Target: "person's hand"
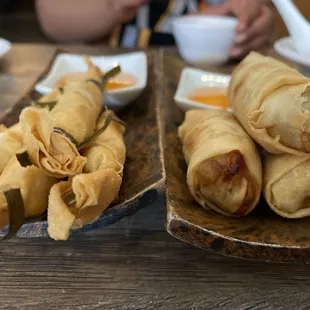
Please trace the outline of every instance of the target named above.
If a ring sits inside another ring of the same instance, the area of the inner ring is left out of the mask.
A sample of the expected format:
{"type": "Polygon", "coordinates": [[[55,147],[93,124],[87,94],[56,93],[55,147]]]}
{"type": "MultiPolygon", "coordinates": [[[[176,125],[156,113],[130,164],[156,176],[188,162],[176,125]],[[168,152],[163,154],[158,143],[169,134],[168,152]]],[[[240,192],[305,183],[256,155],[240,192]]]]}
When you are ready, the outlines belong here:
{"type": "Polygon", "coordinates": [[[274,13],[271,7],[267,6],[266,0],[228,0],[225,4],[212,8],[208,9],[207,14],[222,15],[235,15],[238,19],[237,31],[233,48],[230,53],[231,57],[236,58],[241,58],[247,55],[252,50],[259,50],[271,44],[274,34],[274,13]]]}
{"type": "Polygon", "coordinates": [[[133,19],[136,15],[137,14],[137,10],[143,5],[149,2],[151,0],[111,0],[111,8],[116,12],[120,19],[121,23],[126,23],[133,19]]]}

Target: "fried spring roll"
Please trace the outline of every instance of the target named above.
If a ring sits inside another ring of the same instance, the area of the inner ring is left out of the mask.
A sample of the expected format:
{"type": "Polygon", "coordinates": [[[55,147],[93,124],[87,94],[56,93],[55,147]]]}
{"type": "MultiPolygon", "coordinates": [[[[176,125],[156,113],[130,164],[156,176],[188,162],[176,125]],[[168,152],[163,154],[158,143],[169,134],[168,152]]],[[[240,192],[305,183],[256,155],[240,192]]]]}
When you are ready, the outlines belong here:
{"type": "Polygon", "coordinates": [[[50,102],[54,101],[58,101],[60,99],[61,95],[61,93],[60,88],[56,87],[58,88],[54,88],[51,92],[46,95],[42,96],[38,101],[40,103],[50,102]]]}
{"type": "Polygon", "coordinates": [[[262,56],[256,53],[252,52],[239,65],[233,72],[228,93],[231,106],[236,117],[246,130],[251,137],[267,151],[274,154],[291,153],[289,154],[303,155],[310,152],[310,79],[302,75],[285,64],[278,61],[272,58],[262,56]]]}
{"type": "Polygon", "coordinates": [[[21,128],[19,123],[16,124],[9,128],[5,128],[4,126],[1,126],[0,135],[0,174],[2,173],[5,167],[11,158],[13,156],[21,149],[23,148],[23,140],[21,128]]]}
{"type": "Polygon", "coordinates": [[[245,215],[254,209],[260,197],[262,178],[261,163],[259,154],[254,143],[241,126],[229,112],[218,110],[193,110],[186,113],[185,122],[179,127],[179,136],[182,142],[185,159],[188,165],[187,176],[187,181],[190,192],[194,198],[201,206],[210,208],[220,213],[231,216],[240,216],[245,215]]]}
{"type": "MultiPolygon", "coordinates": [[[[56,240],[66,240],[69,236],[69,230],[79,228],[96,220],[118,195],[122,180],[122,173],[125,160],[126,150],[123,138],[125,130],[123,126],[112,121],[104,132],[95,139],[84,149],[80,152],[87,158],[87,163],[82,174],[74,176],[71,180],[64,182],[57,183],[52,187],[49,198],[48,217],[48,232],[51,237],[56,240]]],[[[98,120],[97,129],[100,129],[105,124],[106,113],[98,120]]]]}
{"type": "Polygon", "coordinates": [[[56,106],[49,112],[44,109],[38,109],[30,107],[23,110],[20,117],[20,122],[22,127],[24,143],[31,161],[35,166],[44,170],[48,175],[60,178],[71,176],[81,173],[83,168],[86,163],[86,158],[80,155],[76,144],[80,143],[94,132],[96,121],[100,112],[102,103],[102,92],[99,86],[101,82],[101,72],[99,68],[89,63],[89,69],[84,82],[73,82],[66,85],[60,97],[56,106]],[[71,136],[63,134],[64,131],[71,136]]]}
{"type": "Polygon", "coordinates": [[[310,215],[310,156],[299,156],[287,154],[282,155],[267,155],[264,162],[264,184],[263,189],[265,198],[271,209],[279,215],[286,218],[302,218],[310,215]]]}
{"type": "Polygon", "coordinates": [[[13,189],[20,189],[24,204],[26,218],[41,215],[47,209],[48,198],[49,192],[52,186],[58,180],[48,176],[40,169],[34,166],[22,167],[14,155],[7,164],[0,177],[0,229],[8,225],[8,207],[4,192],[13,189]]]}

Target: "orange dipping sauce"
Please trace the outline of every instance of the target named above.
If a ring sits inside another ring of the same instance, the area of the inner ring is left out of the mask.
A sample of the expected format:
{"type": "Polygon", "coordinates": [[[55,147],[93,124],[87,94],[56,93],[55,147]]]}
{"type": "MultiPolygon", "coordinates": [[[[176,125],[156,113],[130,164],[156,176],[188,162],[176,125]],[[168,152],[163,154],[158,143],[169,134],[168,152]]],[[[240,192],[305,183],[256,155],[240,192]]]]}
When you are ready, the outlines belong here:
{"type": "Polygon", "coordinates": [[[229,103],[227,95],[227,90],[226,88],[206,87],[204,88],[199,88],[195,89],[189,94],[188,99],[196,102],[208,105],[210,105],[218,107],[225,109],[229,108],[229,103]]]}
{"type": "MultiPolygon", "coordinates": [[[[105,90],[112,90],[117,89],[134,86],[137,82],[137,78],[133,75],[129,73],[126,73],[122,72],[115,77],[109,80],[107,84],[105,86],[105,90]]],[[[64,87],[70,80],[70,82],[75,81],[82,81],[85,77],[86,72],[75,72],[71,73],[68,73],[62,76],[55,84],[59,87],[64,87]]]]}

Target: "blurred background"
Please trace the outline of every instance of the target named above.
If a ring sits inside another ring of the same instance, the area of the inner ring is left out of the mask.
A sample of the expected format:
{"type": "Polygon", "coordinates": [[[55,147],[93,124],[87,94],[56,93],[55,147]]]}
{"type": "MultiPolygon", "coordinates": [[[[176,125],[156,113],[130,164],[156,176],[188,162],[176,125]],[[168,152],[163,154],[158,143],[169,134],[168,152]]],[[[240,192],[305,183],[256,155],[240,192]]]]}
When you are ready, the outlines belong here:
{"type": "MultiPolygon", "coordinates": [[[[13,1],[5,0],[0,0],[0,37],[3,37],[12,42],[18,42],[41,43],[48,42],[48,41],[41,32],[35,13],[34,4],[34,0],[17,0],[13,1]]],[[[295,2],[303,14],[310,20],[310,0],[295,0],[295,2]]],[[[277,16],[277,38],[279,38],[287,35],[287,31],[284,24],[279,16],[277,16]]]]}

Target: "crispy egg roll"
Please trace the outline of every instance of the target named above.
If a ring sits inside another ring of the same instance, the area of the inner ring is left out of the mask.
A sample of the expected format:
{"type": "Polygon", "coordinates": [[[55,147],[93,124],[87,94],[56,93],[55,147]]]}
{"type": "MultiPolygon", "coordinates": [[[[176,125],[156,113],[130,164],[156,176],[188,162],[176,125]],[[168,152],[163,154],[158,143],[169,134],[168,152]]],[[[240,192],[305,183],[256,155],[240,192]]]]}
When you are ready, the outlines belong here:
{"type": "Polygon", "coordinates": [[[58,101],[60,98],[62,93],[59,87],[56,87],[49,93],[41,97],[38,101],[40,103],[50,102],[54,101],[58,101]]]}
{"type": "Polygon", "coordinates": [[[23,138],[20,124],[18,123],[9,128],[4,127],[6,126],[1,126],[0,135],[0,174],[2,173],[5,167],[13,155],[15,155],[19,150],[23,148],[23,138]]]}
{"type": "Polygon", "coordinates": [[[263,190],[265,198],[271,209],[279,215],[286,218],[302,218],[310,215],[310,156],[300,156],[288,154],[278,155],[272,155],[270,154],[266,156],[264,163],[264,175],[263,190]]]}
{"type": "Polygon", "coordinates": [[[0,229],[9,224],[8,207],[4,192],[13,189],[20,189],[24,204],[26,218],[41,215],[47,209],[48,198],[49,192],[52,186],[58,180],[48,176],[40,169],[34,166],[22,167],[14,155],[7,164],[0,177],[0,229]]]}
{"type": "Polygon", "coordinates": [[[68,73],[63,75],[56,83],[56,86],[62,88],[66,86],[67,84],[73,82],[71,81],[75,81],[77,82],[81,81],[85,79],[85,72],[71,72],[73,73],[68,73]]]}
{"type": "MultiPolygon", "coordinates": [[[[8,128],[3,125],[0,125],[0,174],[1,174],[11,157],[24,147],[22,129],[20,123],[17,123],[12,126],[8,128]]],[[[39,99],[39,102],[42,103],[54,101],[59,99],[60,93],[59,89],[54,89],[49,95],[43,96],[39,99]]]]}
{"type": "Polygon", "coordinates": [[[187,181],[190,192],[196,201],[203,207],[208,207],[220,213],[230,216],[242,216],[247,214],[254,209],[260,197],[262,182],[262,171],[260,157],[255,144],[241,126],[231,114],[222,110],[193,110],[186,113],[185,120],[183,124],[179,127],[179,136],[183,145],[183,151],[185,159],[188,165],[187,176],[187,181]]]}
{"type": "Polygon", "coordinates": [[[273,154],[281,154],[286,153],[299,155],[303,155],[310,152],[310,79],[302,75],[294,69],[281,62],[269,57],[265,57],[259,54],[252,52],[241,62],[233,72],[229,88],[228,94],[231,106],[236,117],[251,137],[267,151],[273,154]]]}
{"type": "MultiPolygon", "coordinates": [[[[104,132],[102,133],[89,144],[81,152],[87,159],[87,163],[82,174],[75,176],[68,181],[61,182],[54,185],[51,190],[49,198],[48,215],[48,232],[51,237],[56,240],[64,240],[68,239],[70,229],[75,229],[83,226],[96,220],[118,195],[122,180],[123,165],[125,161],[126,151],[123,137],[125,129],[122,125],[112,121],[104,132]],[[73,203],[69,201],[73,196],[73,203]]],[[[107,114],[107,112],[98,120],[97,129],[103,128],[107,114]]]]}
{"type": "Polygon", "coordinates": [[[100,88],[101,82],[101,73],[100,69],[89,62],[89,67],[86,78],[83,82],[75,82],[69,83],[64,87],[63,94],[60,96],[56,106],[49,112],[45,109],[38,109],[31,107],[24,109],[19,117],[23,132],[23,137],[27,152],[32,163],[36,166],[44,170],[48,175],[60,178],[71,176],[81,173],[83,168],[86,163],[86,158],[80,155],[76,146],[93,133],[96,126],[96,121],[100,113],[102,101],[102,93],[100,88]]]}
{"type": "MultiPolygon", "coordinates": [[[[8,128],[4,125],[0,125],[0,174],[1,174],[11,157],[21,150],[24,146],[23,141],[23,137],[21,125],[20,123],[17,123],[12,126],[8,128]]],[[[38,102],[42,103],[54,101],[59,98],[60,92],[57,88],[49,94],[40,98],[38,102]]]]}

